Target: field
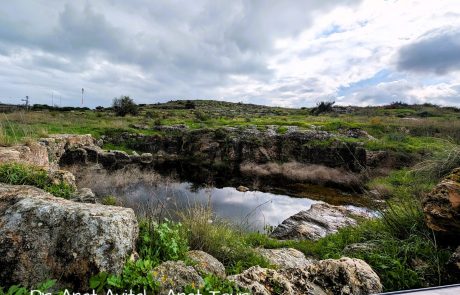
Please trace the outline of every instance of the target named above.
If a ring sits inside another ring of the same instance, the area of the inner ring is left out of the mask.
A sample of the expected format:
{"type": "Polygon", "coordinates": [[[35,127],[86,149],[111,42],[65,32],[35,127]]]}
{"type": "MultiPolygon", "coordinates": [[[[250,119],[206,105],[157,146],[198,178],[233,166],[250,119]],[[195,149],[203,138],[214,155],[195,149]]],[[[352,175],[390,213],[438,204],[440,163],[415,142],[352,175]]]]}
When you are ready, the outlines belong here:
{"type": "MultiPolygon", "coordinates": [[[[362,222],[358,227],[344,229],[317,242],[305,241],[276,241],[261,233],[248,233],[224,222],[208,223],[211,212],[198,207],[202,214],[183,214],[181,223],[187,230],[183,232],[179,230],[175,231],[176,239],[188,241],[187,247],[202,249],[223,261],[229,273],[238,273],[243,269],[256,264],[268,265],[250,250],[260,246],[268,248],[292,247],[316,258],[338,258],[344,255],[364,259],[378,273],[386,290],[397,290],[458,282],[457,278],[451,276],[445,266],[453,250],[448,246],[439,246],[432,232],[425,225],[419,201],[437,182],[454,168],[460,166],[460,109],[430,105],[408,105],[401,103],[378,107],[334,107],[332,111],[314,116],[309,108],[298,109],[280,108],[224,102],[199,100],[190,102],[180,101],[150,105],[140,105],[138,115],[119,117],[109,108],[100,108],[93,110],[45,108],[37,110],[5,112],[0,114],[0,145],[8,146],[58,133],[91,134],[97,138],[109,134],[124,132],[164,136],[174,131],[161,127],[168,126],[190,129],[219,129],[229,127],[241,128],[274,129],[283,134],[295,126],[301,130],[313,129],[331,132],[343,141],[360,142],[369,151],[387,151],[394,162],[368,173],[363,191],[376,191],[385,197],[385,205],[382,209],[380,219],[362,222]],[[349,251],[349,245],[360,243],[371,245],[366,251],[349,251]],[[358,138],[347,136],[347,132],[356,129],[365,131],[369,136],[358,138]],[[223,247],[231,247],[238,250],[230,253],[222,253],[223,247]]],[[[131,150],[124,146],[105,145],[107,149],[131,150]]],[[[166,257],[170,254],[166,241],[164,247],[166,257]]],[[[125,270],[130,274],[138,270],[133,265],[134,269],[125,270]]],[[[144,227],[142,234],[150,235],[144,227]]]]}

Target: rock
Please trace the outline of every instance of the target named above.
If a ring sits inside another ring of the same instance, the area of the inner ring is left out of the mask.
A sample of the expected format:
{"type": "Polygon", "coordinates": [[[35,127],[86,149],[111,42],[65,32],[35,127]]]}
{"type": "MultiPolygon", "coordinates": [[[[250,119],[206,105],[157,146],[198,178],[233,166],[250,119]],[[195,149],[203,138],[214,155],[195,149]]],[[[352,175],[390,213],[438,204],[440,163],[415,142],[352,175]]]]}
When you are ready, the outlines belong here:
{"type": "Polygon", "coordinates": [[[55,134],[47,137],[39,139],[39,142],[44,145],[47,149],[50,163],[58,164],[62,156],[66,151],[86,147],[97,147],[95,139],[89,134],[84,135],[62,134],[55,134]]]}
{"type": "Polygon", "coordinates": [[[375,138],[369,134],[364,130],[359,128],[350,128],[346,129],[342,129],[338,131],[342,134],[343,134],[348,137],[355,138],[360,138],[370,140],[375,140],[375,138]]]}
{"type": "Polygon", "coordinates": [[[92,190],[89,188],[80,188],[76,193],[71,199],[73,201],[83,203],[96,203],[96,197],[92,190]]]}
{"type": "Polygon", "coordinates": [[[50,165],[48,157],[48,152],[45,146],[41,144],[35,142],[31,142],[24,145],[18,145],[10,147],[0,147],[0,164],[5,163],[19,163],[36,166],[46,169],[50,169],[50,165]]]}
{"type": "Polygon", "coordinates": [[[238,186],[236,189],[237,191],[242,192],[248,192],[249,190],[249,188],[241,185],[242,186],[238,186]]]}
{"type": "Polygon", "coordinates": [[[140,159],[141,163],[143,163],[147,164],[152,162],[153,161],[153,157],[151,153],[143,153],[140,155],[140,159]]]}
{"type": "Polygon", "coordinates": [[[440,236],[447,237],[451,237],[450,242],[454,242],[458,244],[460,232],[460,168],[457,168],[448,176],[437,185],[430,193],[426,195],[422,201],[423,209],[427,226],[440,236]]]}
{"type": "Polygon", "coordinates": [[[308,273],[299,268],[289,269],[278,271],[272,269],[262,268],[259,266],[254,266],[245,271],[241,274],[227,277],[227,279],[236,283],[240,287],[249,290],[254,295],[260,295],[283,294],[290,295],[305,294],[326,295],[322,289],[308,280],[308,273]]]}
{"type": "Polygon", "coordinates": [[[453,276],[457,276],[457,278],[460,274],[460,246],[458,246],[455,251],[451,256],[448,262],[448,264],[447,266],[449,270],[452,274],[453,276]]]}
{"type": "Polygon", "coordinates": [[[270,249],[257,248],[256,251],[273,265],[281,269],[290,268],[304,268],[315,260],[307,259],[303,253],[297,250],[292,248],[270,249]]]}
{"type": "Polygon", "coordinates": [[[347,254],[362,253],[368,252],[377,248],[377,245],[373,243],[369,242],[367,243],[355,243],[347,245],[343,250],[343,253],[349,255],[347,254]]]}
{"type": "Polygon", "coordinates": [[[362,217],[370,217],[365,214],[353,211],[341,206],[335,206],[324,203],[316,203],[318,204],[313,204],[309,210],[301,211],[285,220],[279,225],[275,229],[270,235],[271,237],[284,240],[293,239],[301,239],[316,240],[329,234],[337,232],[340,228],[348,226],[356,225],[356,215],[360,215],[362,217]]]}
{"type": "Polygon", "coordinates": [[[130,159],[130,158],[127,152],[123,151],[116,150],[110,151],[110,152],[114,154],[116,160],[119,161],[129,161],[130,159]]]}
{"type": "Polygon", "coordinates": [[[382,290],[382,286],[379,278],[367,263],[362,260],[345,257],[337,260],[331,259],[322,260],[309,265],[306,267],[306,271],[309,273],[309,277],[312,282],[326,290],[328,294],[346,294],[359,295],[380,293],[382,290]]]}
{"type": "Polygon", "coordinates": [[[64,183],[75,189],[76,189],[76,182],[75,177],[71,172],[64,170],[51,170],[48,175],[50,179],[53,184],[57,184],[64,183]]]}
{"type": "Polygon", "coordinates": [[[225,278],[226,276],[225,272],[225,268],[223,264],[215,258],[209,254],[205,252],[197,250],[192,250],[187,253],[187,255],[192,261],[196,263],[194,267],[197,271],[201,273],[212,274],[216,276],[221,278],[225,278]]]}
{"type": "Polygon", "coordinates": [[[181,261],[168,261],[163,263],[157,267],[153,269],[152,273],[154,279],[160,283],[160,294],[167,294],[171,289],[177,292],[182,292],[186,286],[192,285],[195,288],[200,288],[204,286],[204,281],[194,268],[191,266],[187,266],[181,261]]]}
{"type": "Polygon", "coordinates": [[[77,164],[87,164],[88,162],[88,153],[85,149],[81,148],[73,148],[75,149],[70,149],[65,151],[60,158],[58,162],[60,166],[63,166],[77,164]]]}
{"type": "Polygon", "coordinates": [[[52,278],[59,279],[58,287],[68,287],[83,290],[88,288],[87,283],[90,277],[100,272],[120,273],[126,260],[134,249],[138,233],[138,226],[136,218],[132,209],[117,207],[78,203],[55,197],[37,188],[26,186],[0,185],[0,266],[0,281],[4,285],[21,284],[27,286],[33,286],[52,278]]]}

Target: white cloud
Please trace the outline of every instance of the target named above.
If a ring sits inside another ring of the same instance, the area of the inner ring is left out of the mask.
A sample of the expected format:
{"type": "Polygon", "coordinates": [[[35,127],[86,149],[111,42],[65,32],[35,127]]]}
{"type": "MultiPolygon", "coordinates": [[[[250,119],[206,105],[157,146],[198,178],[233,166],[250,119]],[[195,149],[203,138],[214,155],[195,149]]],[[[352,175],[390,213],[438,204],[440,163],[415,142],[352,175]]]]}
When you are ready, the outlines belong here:
{"type": "MultiPolygon", "coordinates": [[[[20,0],[3,4],[0,8],[0,101],[17,102],[19,97],[29,95],[35,103],[50,103],[51,92],[60,93],[65,104],[78,104],[80,87],[86,88],[90,106],[109,104],[113,97],[127,93],[140,102],[153,102],[181,98],[210,98],[288,106],[312,105],[318,100],[335,99],[342,104],[382,104],[398,97],[419,101],[438,100],[448,104],[460,104],[455,98],[459,92],[459,74],[455,71],[444,71],[442,76],[425,71],[411,72],[396,66],[400,60],[401,48],[417,48],[420,38],[430,31],[460,28],[460,7],[457,0],[433,1],[412,0],[398,1],[351,0],[347,1],[220,1],[210,0],[192,1],[161,1],[154,3],[146,0],[124,1],[118,0],[88,1],[83,4],[73,1],[31,1],[20,0]]],[[[435,50],[438,40],[429,43],[435,50]]],[[[455,61],[456,51],[451,51],[455,61]]]]}

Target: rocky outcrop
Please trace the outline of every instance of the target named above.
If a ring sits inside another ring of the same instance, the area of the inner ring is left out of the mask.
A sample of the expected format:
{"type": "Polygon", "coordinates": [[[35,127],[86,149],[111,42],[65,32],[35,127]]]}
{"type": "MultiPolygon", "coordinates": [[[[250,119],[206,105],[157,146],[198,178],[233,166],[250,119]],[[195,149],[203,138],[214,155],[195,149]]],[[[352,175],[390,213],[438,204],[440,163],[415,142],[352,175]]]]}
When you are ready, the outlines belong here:
{"type": "Polygon", "coordinates": [[[271,264],[275,266],[279,269],[294,268],[303,268],[314,261],[313,259],[307,259],[303,253],[297,250],[292,248],[270,249],[257,248],[256,251],[258,253],[263,257],[271,264]]]}
{"type": "Polygon", "coordinates": [[[318,286],[308,280],[308,273],[299,268],[289,269],[279,271],[271,269],[263,268],[259,266],[254,266],[245,271],[241,274],[227,277],[227,279],[236,283],[240,287],[249,290],[254,295],[269,295],[273,294],[294,295],[300,294],[311,295],[325,295],[327,294],[318,286]]]}
{"type": "Polygon", "coordinates": [[[424,198],[422,202],[423,209],[427,226],[440,236],[447,237],[451,237],[450,241],[459,244],[460,238],[460,168],[457,168],[448,176],[443,180],[428,194],[424,198]]]}
{"type": "Polygon", "coordinates": [[[47,148],[49,161],[54,164],[57,165],[61,159],[62,156],[69,150],[82,149],[80,148],[87,147],[98,148],[96,140],[89,134],[84,135],[62,134],[54,134],[46,138],[42,138],[38,141],[47,148]]]}
{"type": "Polygon", "coordinates": [[[43,145],[35,142],[31,142],[24,145],[18,145],[10,147],[0,147],[0,164],[5,163],[19,163],[36,166],[40,167],[44,169],[50,169],[50,164],[48,158],[48,153],[46,147],[43,145]]]}
{"type": "Polygon", "coordinates": [[[65,170],[59,170],[50,170],[48,174],[52,184],[57,184],[64,183],[75,189],[77,189],[75,176],[70,172],[65,170]]]}
{"type": "Polygon", "coordinates": [[[301,163],[318,164],[334,168],[338,167],[353,171],[361,171],[366,165],[366,150],[356,143],[348,143],[340,140],[333,134],[318,130],[290,130],[284,134],[276,133],[272,129],[262,130],[255,128],[240,129],[236,128],[223,128],[216,130],[209,130],[205,129],[180,131],[163,135],[150,135],[122,133],[105,136],[103,141],[115,144],[123,144],[134,150],[149,153],[166,155],[166,160],[172,160],[193,161],[204,164],[214,164],[223,162],[230,165],[237,165],[244,162],[264,163],[273,162],[286,162],[293,161],[301,163]]]}
{"type": "Polygon", "coordinates": [[[373,270],[363,261],[359,259],[343,258],[336,260],[331,259],[314,262],[302,268],[290,268],[278,270],[267,269],[256,266],[249,269],[238,275],[228,277],[229,280],[233,281],[238,285],[243,288],[249,289],[253,294],[267,295],[274,294],[290,294],[294,295],[301,294],[347,294],[354,295],[375,294],[382,291],[382,286],[379,278],[373,270]]]}
{"type": "Polygon", "coordinates": [[[19,283],[28,286],[33,286],[52,278],[59,279],[58,286],[75,288],[79,290],[84,290],[90,277],[100,272],[119,273],[128,257],[134,249],[138,233],[138,227],[136,218],[132,209],[117,207],[78,203],[55,197],[39,189],[27,186],[2,185],[0,187],[0,266],[0,280],[5,286],[19,283]]]}
{"type": "Polygon", "coordinates": [[[191,286],[194,288],[200,288],[204,286],[204,281],[197,272],[192,266],[187,266],[181,261],[168,261],[163,263],[157,267],[153,269],[152,274],[154,279],[159,282],[160,286],[159,294],[168,294],[169,290],[174,290],[176,292],[182,292],[186,286],[191,286]]]}
{"type": "Polygon", "coordinates": [[[347,208],[340,206],[335,206],[324,203],[316,203],[318,204],[313,204],[309,210],[301,211],[285,220],[279,225],[275,229],[270,235],[271,237],[284,240],[295,239],[299,239],[316,240],[329,234],[337,232],[339,228],[356,225],[356,216],[369,217],[368,215],[347,209],[347,208]]]}
{"type": "Polygon", "coordinates": [[[330,294],[345,294],[360,295],[381,293],[382,289],[382,286],[379,278],[367,263],[362,260],[345,257],[337,260],[331,259],[322,260],[307,266],[306,270],[309,274],[309,279],[314,283],[320,286],[330,294]]]}
{"type": "Polygon", "coordinates": [[[96,197],[92,190],[89,188],[81,188],[76,191],[76,192],[71,198],[71,200],[75,202],[88,203],[95,203],[97,202],[96,197]]]}
{"type": "Polygon", "coordinates": [[[225,268],[223,264],[211,255],[205,252],[197,250],[192,250],[187,253],[187,255],[192,262],[194,263],[193,266],[199,273],[210,274],[214,275],[221,278],[226,278],[225,268]]]}

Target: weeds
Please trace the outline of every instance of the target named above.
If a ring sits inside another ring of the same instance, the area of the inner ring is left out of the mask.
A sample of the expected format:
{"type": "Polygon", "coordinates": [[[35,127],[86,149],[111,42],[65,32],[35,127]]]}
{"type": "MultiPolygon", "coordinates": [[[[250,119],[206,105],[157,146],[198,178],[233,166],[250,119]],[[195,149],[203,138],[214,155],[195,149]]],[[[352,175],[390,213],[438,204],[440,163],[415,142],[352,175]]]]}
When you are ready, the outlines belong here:
{"type": "Polygon", "coordinates": [[[23,164],[13,163],[9,163],[5,164],[0,164],[0,182],[15,185],[29,185],[37,187],[46,191],[54,195],[54,196],[69,199],[74,192],[74,188],[67,184],[63,182],[57,184],[53,184],[46,171],[40,168],[29,166],[23,164]]]}

